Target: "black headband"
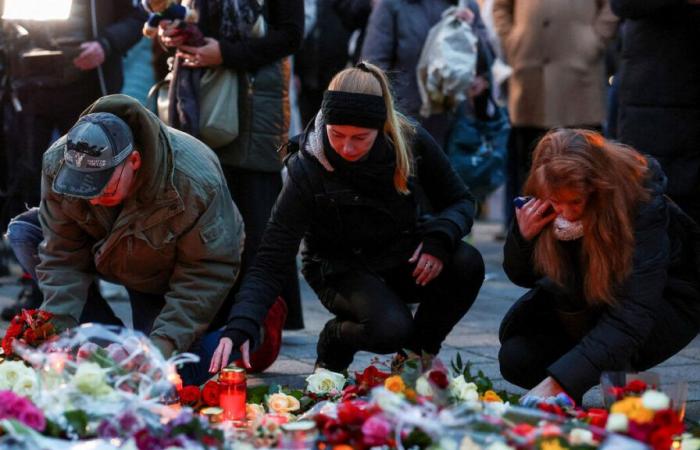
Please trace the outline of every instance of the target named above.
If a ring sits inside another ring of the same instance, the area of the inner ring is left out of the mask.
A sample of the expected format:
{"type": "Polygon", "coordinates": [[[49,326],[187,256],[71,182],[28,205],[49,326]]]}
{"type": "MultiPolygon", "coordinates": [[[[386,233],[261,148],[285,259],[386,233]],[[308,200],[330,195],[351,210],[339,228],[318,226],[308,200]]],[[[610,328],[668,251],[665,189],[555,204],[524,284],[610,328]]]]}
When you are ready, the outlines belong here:
{"type": "Polygon", "coordinates": [[[387,116],[387,112],[385,102],[383,96],[329,90],[324,93],[321,108],[325,124],[334,125],[349,125],[366,128],[379,129],[383,129],[387,116]]]}

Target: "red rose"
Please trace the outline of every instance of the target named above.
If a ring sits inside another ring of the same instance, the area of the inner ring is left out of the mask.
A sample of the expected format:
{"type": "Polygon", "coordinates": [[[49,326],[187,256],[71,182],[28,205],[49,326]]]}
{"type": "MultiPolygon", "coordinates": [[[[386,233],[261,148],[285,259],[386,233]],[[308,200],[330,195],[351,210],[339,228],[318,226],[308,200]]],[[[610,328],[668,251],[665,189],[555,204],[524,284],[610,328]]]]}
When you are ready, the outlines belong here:
{"type": "Polygon", "coordinates": [[[219,386],[218,382],[211,380],[205,384],[203,388],[201,393],[203,402],[208,406],[219,406],[220,401],[219,396],[219,386]]]}
{"type": "Polygon", "coordinates": [[[634,439],[644,442],[648,442],[648,438],[653,430],[654,426],[652,423],[645,424],[641,424],[633,420],[630,420],[627,434],[634,439]]]}
{"type": "Polygon", "coordinates": [[[678,413],[670,409],[667,409],[656,412],[654,416],[653,422],[658,428],[662,428],[668,430],[672,434],[681,434],[685,429],[684,423],[679,419],[678,413]]]}
{"type": "Polygon", "coordinates": [[[604,409],[598,408],[589,408],[587,416],[590,425],[602,428],[604,428],[606,424],[608,416],[608,411],[604,409]]]}
{"type": "Polygon", "coordinates": [[[352,400],[367,393],[366,390],[357,385],[348,385],[343,389],[342,394],[342,400],[343,402],[352,400]]]}
{"type": "Polygon", "coordinates": [[[648,438],[648,442],[654,450],[666,450],[670,449],[673,443],[673,437],[674,433],[669,430],[664,428],[660,428],[655,430],[651,432],[648,438]]]}
{"type": "Polygon", "coordinates": [[[325,424],[322,431],[328,442],[328,444],[334,445],[339,444],[345,444],[350,440],[351,434],[345,429],[343,425],[333,419],[329,419],[325,424]]]}
{"type": "Polygon", "coordinates": [[[535,428],[535,427],[529,424],[525,423],[522,423],[515,426],[511,429],[512,433],[513,433],[519,436],[527,438],[534,432],[535,428]]]}
{"type": "Polygon", "coordinates": [[[355,372],[356,384],[359,385],[368,390],[379,385],[383,384],[384,380],[392,374],[386,372],[382,372],[378,370],[374,365],[370,365],[361,373],[355,372]]]}
{"type": "Polygon", "coordinates": [[[628,393],[640,394],[647,390],[647,383],[639,379],[630,381],[624,388],[624,392],[628,393]]]}
{"type": "Polygon", "coordinates": [[[429,380],[440,389],[445,389],[449,386],[449,381],[445,372],[437,370],[431,370],[428,375],[429,380]]]}
{"type": "Polygon", "coordinates": [[[183,387],[178,393],[180,398],[180,403],[186,405],[193,406],[197,404],[200,399],[200,389],[196,386],[191,385],[183,387]]]}
{"type": "Polygon", "coordinates": [[[346,401],[338,404],[337,409],[338,421],[344,425],[361,425],[366,419],[366,415],[361,403],[354,401],[346,401]]]}
{"type": "Polygon", "coordinates": [[[625,388],[621,387],[614,386],[609,388],[609,392],[611,396],[617,400],[619,400],[623,398],[625,394],[625,388]]]}

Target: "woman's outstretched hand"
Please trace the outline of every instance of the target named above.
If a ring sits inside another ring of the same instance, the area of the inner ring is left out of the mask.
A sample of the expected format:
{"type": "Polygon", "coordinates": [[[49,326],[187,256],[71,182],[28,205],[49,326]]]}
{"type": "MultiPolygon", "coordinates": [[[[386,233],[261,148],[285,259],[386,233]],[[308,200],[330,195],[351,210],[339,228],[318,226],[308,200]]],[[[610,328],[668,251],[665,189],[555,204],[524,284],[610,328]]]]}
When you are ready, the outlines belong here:
{"type": "MultiPolygon", "coordinates": [[[[212,357],[209,370],[210,373],[216,373],[227,366],[233,349],[233,343],[231,339],[227,337],[222,337],[212,357]]],[[[250,345],[249,340],[246,340],[240,347],[242,358],[245,368],[251,369],[250,358],[250,345]]]]}
{"type": "Polygon", "coordinates": [[[548,376],[541,382],[527,393],[526,396],[529,396],[543,398],[554,397],[561,393],[566,393],[562,387],[555,379],[550,376],[548,376]]]}
{"type": "Polygon", "coordinates": [[[423,244],[422,241],[408,261],[410,263],[417,263],[412,275],[416,280],[416,285],[425,286],[440,274],[443,268],[443,264],[441,260],[429,254],[422,252],[423,244]]]}
{"type": "Polygon", "coordinates": [[[546,200],[532,198],[520,208],[516,208],[515,213],[521,235],[525,240],[530,241],[536,237],[542,230],[542,229],[556,218],[556,213],[552,208],[550,202],[546,200]]]}

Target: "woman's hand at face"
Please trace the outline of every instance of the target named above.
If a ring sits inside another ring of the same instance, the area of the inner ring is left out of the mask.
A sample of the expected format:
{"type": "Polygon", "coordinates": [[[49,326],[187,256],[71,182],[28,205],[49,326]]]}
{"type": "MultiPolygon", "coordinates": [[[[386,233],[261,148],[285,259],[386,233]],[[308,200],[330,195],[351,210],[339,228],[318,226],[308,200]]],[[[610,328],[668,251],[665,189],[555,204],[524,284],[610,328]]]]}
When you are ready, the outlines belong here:
{"type": "Polygon", "coordinates": [[[220,48],[219,42],[212,38],[205,38],[205,45],[198,47],[193,47],[182,45],[178,47],[177,55],[183,60],[183,64],[188,67],[209,67],[221,65],[223,61],[220,48]]]}
{"type": "Polygon", "coordinates": [[[515,212],[520,233],[525,240],[530,241],[536,237],[542,230],[542,229],[556,218],[556,213],[552,208],[550,202],[546,200],[536,199],[533,198],[520,208],[516,208],[515,212]]]}
{"type": "Polygon", "coordinates": [[[410,263],[417,263],[412,275],[416,280],[416,285],[425,286],[439,275],[443,268],[443,264],[441,260],[429,254],[422,252],[423,244],[421,242],[408,262],[410,263]]]}
{"type": "MultiPolygon", "coordinates": [[[[227,337],[222,337],[211,359],[209,371],[211,373],[216,373],[227,366],[233,349],[233,343],[231,339],[227,337]]],[[[251,368],[250,361],[250,344],[247,339],[240,347],[242,358],[245,368],[249,369],[251,368]]]]}

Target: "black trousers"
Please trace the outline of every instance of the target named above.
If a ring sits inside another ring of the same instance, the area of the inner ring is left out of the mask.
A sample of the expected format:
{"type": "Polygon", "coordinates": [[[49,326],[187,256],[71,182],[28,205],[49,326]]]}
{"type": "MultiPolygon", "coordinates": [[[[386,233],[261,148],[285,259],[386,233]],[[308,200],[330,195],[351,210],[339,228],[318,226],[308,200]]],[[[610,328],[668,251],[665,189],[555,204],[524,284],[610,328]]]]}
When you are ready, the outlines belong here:
{"type": "Polygon", "coordinates": [[[58,88],[35,88],[19,94],[24,110],[10,117],[11,122],[6,124],[7,192],[0,220],[0,229],[4,231],[10,219],[26,210],[27,205],[38,205],[40,201],[41,174],[43,155],[52,142],[54,134],[63,135],[73,126],[82,112],[93,102],[102,96],[96,76],[89,76],[83,81],[58,88]]]}
{"type": "MultiPolygon", "coordinates": [[[[247,271],[253,262],[259,246],[273,206],[282,187],[281,174],[246,170],[228,166],[222,166],[231,195],[243,218],[245,227],[245,244],[242,259],[241,272],[222,309],[226,313],[218,315],[217,325],[224,325],[234,298],[247,271]]],[[[288,314],[284,329],[304,329],[298,274],[295,261],[286,268],[286,281],[280,294],[284,299],[288,308],[288,314]]]]}
{"type": "MultiPolygon", "coordinates": [[[[502,338],[499,360],[501,374],[509,382],[526,389],[531,389],[548,376],[547,368],[581,341],[570,338],[553,311],[538,313],[530,311],[515,319],[518,322],[508,337],[502,338]]],[[[698,333],[698,326],[685,315],[677,310],[669,301],[663,303],[663,308],[656,316],[656,321],[647,340],[629,360],[623,361],[619,358],[609,357],[610,364],[606,367],[600,367],[601,372],[608,370],[642,371],[657,365],[682,350],[698,333]]],[[[584,392],[593,386],[576,386],[577,390],[584,392]]],[[[574,398],[579,404],[581,398],[574,398]]],[[[600,351],[605,351],[605,347],[600,347],[600,351]]],[[[567,380],[558,380],[565,384],[567,380]]]]}
{"type": "Polygon", "coordinates": [[[460,243],[440,275],[425,287],[417,286],[412,275],[415,265],[407,263],[391,270],[379,273],[362,270],[356,270],[332,277],[317,291],[324,306],[337,316],[326,324],[320,336],[317,349],[319,365],[335,371],[342,371],[348,367],[357,351],[366,351],[383,354],[396,352],[403,349],[437,354],[446,336],[467,312],[475,300],[484,278],[484,262],[478,250],[465,243],[460,243]],[[409,303],[420,303],[413,316],[409,307],[409,303]]]}

